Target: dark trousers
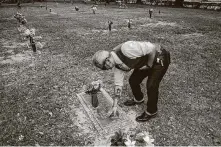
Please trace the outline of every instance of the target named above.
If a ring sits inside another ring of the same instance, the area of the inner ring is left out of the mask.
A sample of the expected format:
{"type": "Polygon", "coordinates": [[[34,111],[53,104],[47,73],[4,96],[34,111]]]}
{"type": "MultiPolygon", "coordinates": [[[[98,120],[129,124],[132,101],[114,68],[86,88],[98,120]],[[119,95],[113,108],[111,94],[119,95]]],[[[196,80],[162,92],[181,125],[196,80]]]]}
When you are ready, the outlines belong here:
{"type": "Polygon", "coordinates": [[[157,56],[159,57],[158,58],[162,60],[162,63],[160,63],[154,62],[154,63],[151,69],[144,71],[137,69],[134,70],[129,79],[129,83],[132,90],[132,92],[134,96],[137,101],[141,101],[143,98],[143,93],[142,93],[140,85],[144,78],[148,77],[146,84],[148,100],[147,105],[147,112],[152,113],[158,112],[157,111],[157,106],[159,91],[159,85],[161,81],[167,70],[170,63],[170,53],[164,49],[163,49],[161,54],[157,56]]]}

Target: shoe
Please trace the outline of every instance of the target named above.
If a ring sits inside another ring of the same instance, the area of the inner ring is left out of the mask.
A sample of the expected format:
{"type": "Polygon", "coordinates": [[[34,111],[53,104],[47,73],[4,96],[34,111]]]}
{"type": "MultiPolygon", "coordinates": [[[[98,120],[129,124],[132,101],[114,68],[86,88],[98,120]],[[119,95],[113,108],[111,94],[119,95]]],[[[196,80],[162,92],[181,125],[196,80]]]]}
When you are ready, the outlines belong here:
{"type": "Polygon", "coordinates": [[[128,100],[124,102],[125,107],[126,106],[130,106],[139,105],[143,103],[144,101],[144,100],[140,102],[137,102],[133,100],[128,100]]]}
{"type": "Polygon", "coordinates": [[[145,112],[143,112],[143,114],[137,117],[136,120],[138,122],[145,122],[151,119],[152,118],[156,117],[157,113],[157,112],[153,114],[150,115],[145,112]]]}

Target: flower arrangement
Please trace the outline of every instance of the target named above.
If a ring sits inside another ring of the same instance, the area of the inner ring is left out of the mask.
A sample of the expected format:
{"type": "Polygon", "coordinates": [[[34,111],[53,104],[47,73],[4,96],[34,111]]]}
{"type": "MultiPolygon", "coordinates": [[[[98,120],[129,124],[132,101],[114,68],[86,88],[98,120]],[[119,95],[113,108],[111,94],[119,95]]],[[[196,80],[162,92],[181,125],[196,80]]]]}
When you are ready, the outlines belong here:
{"type": "Polygon", "coordinates": [[[95,90],[96,91],[97,91],[102,87],[104,86],[103,82],[100,80],[95,80],[97,81],[92,81],[91,83],[84,85],[83,86],[82,90],[87,93],[89,93],[95,90]]]}
{"type": "Polygon", "coordinates": [[[18,30],[22,36],[26,37],[26,38],[30,37],[34,37],[35,35],[35,29],[34,28],[30,29],[29,29],[23,25],[20,25],[18,28],[18,30]]]}
{"type": "Polygon", "coordinates": [[[18,20],[18,22],[22,24],[23,25],[25,25],[27,23],[27,19],[26,21],[25,16],[20,13],[17,12],[14,16],[14,18],[18,20]]]}
{"type": "Polygon", "coordinates": [[[154,139],[152,139],[152,138],[148,132],[136,132],[135,134],[131,134],[123,132],[120,129],[117,133],[116,131],[115,134],[110,138],[111,144],[110,142],[111,146],[133,146],[131,147],[136,146],[154,146],[153,141],[154,143],[154,139]]]}
{"type": "MultiPolygon", "coordinates": [[[[26,27],[27,21],[25,18],[26,17],[22,14],[17,12],[14,16],[15,19],[18,20],[19,24],[18,30],[20,34],[23,38],[24,39],[29,39],[30,44],[33,50],[33,52],[36,52],[36,44],[34,40],[34,38],[36,30],[33,28],[30,29],[26,27]]],[[[44,46],[39,42],[37,42],[38,46],[41,48],[44,46]]],[[[29,44],[27,43],[28,48],[29,48],[29,44]]]]}
{"type": "Polygon", "coordinates": [[[97,10],[97,7],[98,6],[94,5],[91,7],[93,13],[94,15],[97,10]]]}
{"type": "Polygon", "coordinates": [[[127,22],[128,24],[128,28],[131,29],[131,26],[132,22],[130,18],[127,22]]]}

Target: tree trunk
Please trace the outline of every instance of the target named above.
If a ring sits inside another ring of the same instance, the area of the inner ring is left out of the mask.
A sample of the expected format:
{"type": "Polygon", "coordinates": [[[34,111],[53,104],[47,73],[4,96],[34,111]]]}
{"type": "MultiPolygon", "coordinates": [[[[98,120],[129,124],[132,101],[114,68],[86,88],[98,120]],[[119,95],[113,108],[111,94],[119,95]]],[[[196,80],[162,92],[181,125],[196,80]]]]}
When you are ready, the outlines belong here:
{"type": "Polygon", "coordinates": [[[178,7],[183,7],[183,4],[184,0],[176,0],[175,2],[175,6],[178,7]]]}
{"type": "Polygon", "coordinates": [[[143,4],[141,0],[137,0],[136,3],[137,4],[143,4]]]}
{"type": "Polygon", "coordinates": [[[21,8],[21,0],[17,0],[17,7],[20,8],[21,8]]]}

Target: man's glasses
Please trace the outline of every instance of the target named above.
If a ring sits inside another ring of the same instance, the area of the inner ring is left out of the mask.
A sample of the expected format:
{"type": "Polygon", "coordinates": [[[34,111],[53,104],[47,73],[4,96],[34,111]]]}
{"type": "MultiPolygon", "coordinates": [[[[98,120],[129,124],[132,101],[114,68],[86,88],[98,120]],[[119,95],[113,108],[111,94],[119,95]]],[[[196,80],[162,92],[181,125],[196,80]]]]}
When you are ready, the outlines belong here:
{"type": "Polygon", "coordinates": [[[105,66],[108,59],[110,58],[110,53],[109,55],[104,61],[102,65],[102,69],[101,67],[102,70],[107,70],[106,66],[105,66]]]}

